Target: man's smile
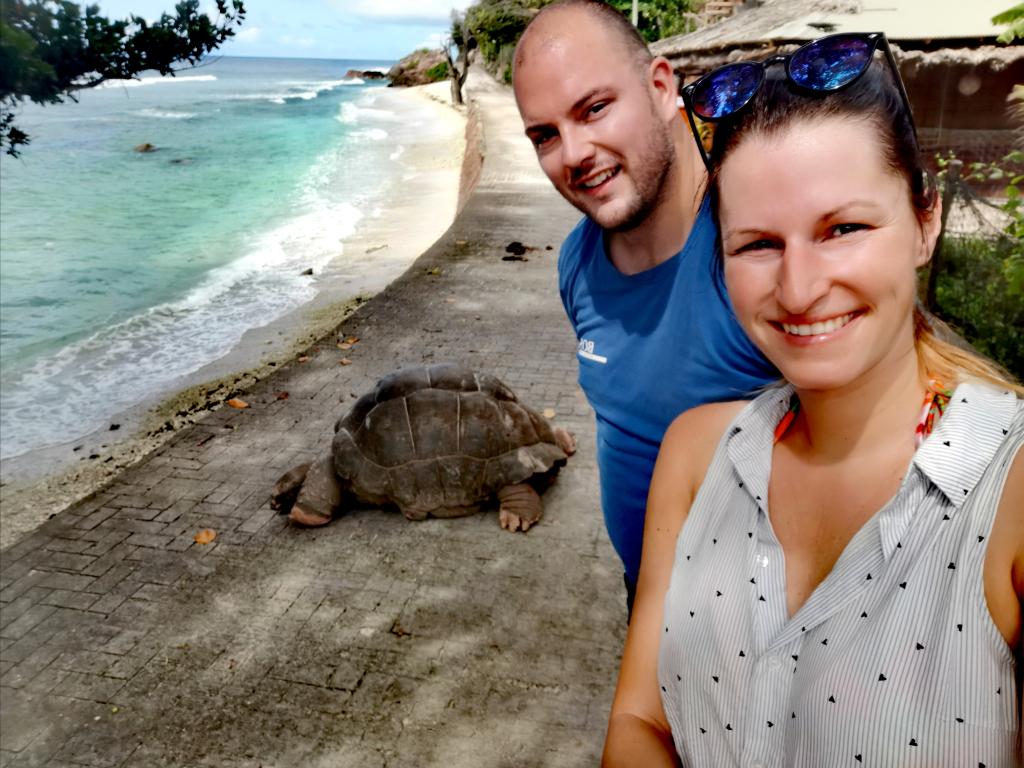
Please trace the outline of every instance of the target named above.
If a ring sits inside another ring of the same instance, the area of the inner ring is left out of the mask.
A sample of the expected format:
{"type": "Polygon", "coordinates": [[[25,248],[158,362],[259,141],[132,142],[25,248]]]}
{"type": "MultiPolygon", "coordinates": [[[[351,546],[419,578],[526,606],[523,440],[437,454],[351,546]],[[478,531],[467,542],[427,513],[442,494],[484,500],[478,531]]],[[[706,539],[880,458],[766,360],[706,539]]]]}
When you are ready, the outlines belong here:
{"type": "Polygon", "coordinates": [[[575,182],[574,186],[586,192],[591,192],[598,188],[611,179],[618,175],[622,166],[616,166],[612,168],[606,169],[597,173],[589,175],[583,179],[575,182]]]}

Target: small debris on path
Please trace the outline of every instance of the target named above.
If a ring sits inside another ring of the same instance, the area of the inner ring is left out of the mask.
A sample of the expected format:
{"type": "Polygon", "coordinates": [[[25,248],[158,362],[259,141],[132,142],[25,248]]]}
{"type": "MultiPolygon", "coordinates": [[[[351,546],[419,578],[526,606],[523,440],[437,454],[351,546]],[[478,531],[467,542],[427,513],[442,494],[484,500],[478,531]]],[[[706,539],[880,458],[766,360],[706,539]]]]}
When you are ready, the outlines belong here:
{"type": "Polygon", "coordinates": [[[209,544],[216,538],[217,534],[213,529],[206,528],[208,529],[203,529],[197,532],[194,537],[195,542],[201,545],[209,544]]]}

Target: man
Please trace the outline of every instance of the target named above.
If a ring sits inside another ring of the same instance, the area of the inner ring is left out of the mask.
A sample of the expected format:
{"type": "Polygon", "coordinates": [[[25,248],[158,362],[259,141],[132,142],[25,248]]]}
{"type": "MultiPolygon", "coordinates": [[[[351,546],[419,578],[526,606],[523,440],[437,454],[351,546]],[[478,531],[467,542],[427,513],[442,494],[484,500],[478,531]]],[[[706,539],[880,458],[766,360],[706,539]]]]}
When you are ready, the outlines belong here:
{"type": "Polygon", "coordinates": [[[586,215],[563,243],[558,265],[561,297],[578,338],[579,381],[597,416],[597,451],[603,512],[611,540],[623,562],[630,610],[638,576],[647,491],[663,432],[678,413],[704,402],[737,399],[778,376],[742,332],[733,315],[716,262],[717,231],[703,196],[706,173],[693,139],[678,110],[675,77],[668,60],[652,57],[638,33],[621,14],[598,0],[562,0],[543,9],[530,23],[515,50],[513,86],[526,134],[535,146],[540,165],[558,191],[586,215]]]}

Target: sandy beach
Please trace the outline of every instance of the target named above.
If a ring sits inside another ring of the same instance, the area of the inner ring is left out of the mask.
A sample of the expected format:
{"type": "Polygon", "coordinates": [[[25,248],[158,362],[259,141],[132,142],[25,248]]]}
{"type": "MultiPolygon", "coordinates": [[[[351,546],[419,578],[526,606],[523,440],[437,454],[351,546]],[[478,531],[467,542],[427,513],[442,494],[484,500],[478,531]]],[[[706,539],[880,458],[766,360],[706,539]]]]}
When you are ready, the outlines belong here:
{"type": "Polygon", "coordinates": [[[227,355],[192,373],[161,401],[141,405],[114,417],[110,427],[62,444],[16,456],[0,464],[0,548],[7,547],[61,510],[103,488],[112,478],[165,443],[176,431],[235,397],[244,399],[245,391],[328,333],[360,305],[400,275],[448,229],[458,210],[466,142],[467,109],[451,105],[447,81],[432,85],[380,91],[379,102],[401,112],[416,107],[430,115],[398,158],[404,169],[402,177],[391,180],[384,204],[367,213],[350,236],[341,241],[338,254],[323,271],[312,276],[318,293],[312,301],[266,325],[249,330],[227,355]]]}

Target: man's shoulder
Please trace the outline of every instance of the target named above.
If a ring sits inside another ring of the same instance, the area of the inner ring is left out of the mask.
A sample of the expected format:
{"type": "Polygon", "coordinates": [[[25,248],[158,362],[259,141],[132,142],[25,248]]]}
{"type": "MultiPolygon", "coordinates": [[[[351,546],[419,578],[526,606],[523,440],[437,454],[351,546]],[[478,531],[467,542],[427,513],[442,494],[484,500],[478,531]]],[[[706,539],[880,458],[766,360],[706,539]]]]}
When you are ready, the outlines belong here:
{"type": "Polygon", "coordinates": [[[560,250],[560,261],[577,257],[583,252],[591,250],[596,242],[600,242],[601,230],[590,218],[583,216],[563,240],[560,250]]]}
{"type": "Polygon", "coordinates": [[[562,242],[558,259],[558,269],[559,281],[563,288],[567,286],[583,266],[593,252],[596,244],[600,243],[601,233],[600,228],[587,217],[583,217],[574,227],[562,242]]]}

